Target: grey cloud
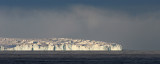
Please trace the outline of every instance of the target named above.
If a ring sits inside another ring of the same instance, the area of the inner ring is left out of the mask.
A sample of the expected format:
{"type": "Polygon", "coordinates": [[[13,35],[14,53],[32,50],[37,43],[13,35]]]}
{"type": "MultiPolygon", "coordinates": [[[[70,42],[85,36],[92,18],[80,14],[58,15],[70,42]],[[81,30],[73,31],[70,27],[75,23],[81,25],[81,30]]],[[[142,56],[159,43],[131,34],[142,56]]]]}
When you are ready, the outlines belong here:
{"type": "Polygon", "coordinates": [[[159,45],[158,41],[160,37],[159,32],[160,34],[160,21],[159,23],[160,17],[160,12],[157,11],[140,14],[138,14],[135,16],[133,16],[123,11],[114,10],[105,8],[100,8],[89,6],[82,5],[79,5],[75,6],[71,6],[67,8],[63,9],[42,9],[34,9],[14,8],[0,7],[0,36],[5,37],[16,37],[31,38],[35,38],[56,37],[61,37],[78,38],[95,40],[99,40],[111,42],[116,42],[122,44],[125,49],[151,50],[154,50],[159,49],[158,46],[159,45]]]}

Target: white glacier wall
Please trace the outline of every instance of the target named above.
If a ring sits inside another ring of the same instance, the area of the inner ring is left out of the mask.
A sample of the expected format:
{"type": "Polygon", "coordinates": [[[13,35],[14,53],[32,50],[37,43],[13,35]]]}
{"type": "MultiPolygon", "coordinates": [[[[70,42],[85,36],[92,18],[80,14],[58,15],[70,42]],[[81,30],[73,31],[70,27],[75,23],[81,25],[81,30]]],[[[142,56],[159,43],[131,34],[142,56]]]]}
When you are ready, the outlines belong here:
{"type": "Polygon", "coordinates": [[[118,44],[114,43],[110,43],[99,41],[84,40],[76,39],[62,38],[58,38],[42,39],[27,39],[29,40],[24,39],[8,38],[0,38],[0,51],[10,50],[15,51],[45,51],[43,50],[48,51],[46,50],[51,51],[77,51],[75,50],[84,51],[120,51],[122,50],[122,46],[118,44]]]}

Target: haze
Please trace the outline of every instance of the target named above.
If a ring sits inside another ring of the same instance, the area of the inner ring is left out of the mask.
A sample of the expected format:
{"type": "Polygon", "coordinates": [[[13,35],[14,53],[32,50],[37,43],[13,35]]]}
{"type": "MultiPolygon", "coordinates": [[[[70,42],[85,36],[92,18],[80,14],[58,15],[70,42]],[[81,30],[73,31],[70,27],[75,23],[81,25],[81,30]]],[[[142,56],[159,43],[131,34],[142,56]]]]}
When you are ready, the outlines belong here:
{"type": "Polygon", "coordinates": [[[110,42],[114,42],[118,43],[122,45],[124,49],[131,50],[160,50],[160,41],[159,43],[160,35],[160,7],[159,0],[140,0],[142,1],[137,0],[129,1],[130,0],[125,0],[121,1],[115,0],[114,1],[110,0],[104,1],[106,0],[97,1],[99,0],[81,0],[77,1],[71,0],[64,1],[66,0],[1,0],[0,3],[0,37],[17,38],[47,38],[54,37],[75,38],[84,39],[97,40],[110,42]]]}

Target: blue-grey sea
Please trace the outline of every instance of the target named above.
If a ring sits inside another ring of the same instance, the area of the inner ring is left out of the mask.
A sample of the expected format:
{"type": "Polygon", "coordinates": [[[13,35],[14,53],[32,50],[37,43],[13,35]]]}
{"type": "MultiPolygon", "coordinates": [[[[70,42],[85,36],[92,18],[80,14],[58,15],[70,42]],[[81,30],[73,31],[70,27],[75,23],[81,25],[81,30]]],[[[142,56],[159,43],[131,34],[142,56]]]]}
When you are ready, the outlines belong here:
{"type": "Polygon", "coordinates": [[[160,52],[158,51],[114,51],[110,52],[106,51],[0,51],[0,64],[160,64],[160,52]]]}

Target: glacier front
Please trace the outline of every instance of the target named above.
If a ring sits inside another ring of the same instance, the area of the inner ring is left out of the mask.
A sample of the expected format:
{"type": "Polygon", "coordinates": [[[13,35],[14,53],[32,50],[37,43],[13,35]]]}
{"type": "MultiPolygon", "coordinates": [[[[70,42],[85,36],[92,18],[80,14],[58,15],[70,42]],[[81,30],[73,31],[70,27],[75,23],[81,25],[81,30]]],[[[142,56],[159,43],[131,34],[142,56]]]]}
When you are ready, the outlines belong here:
{"type": "Polygon", "coordinates": [[[114,43],[109,43],[101,41],[87,40],[78,39],[64,38],[53,38],[37,39],[28,39],[12,38],[0,38],[0,51],[10,51],[8,50],[15,51],[120,51],[122,50],[122,46],[118,44],[114,43]]]}

